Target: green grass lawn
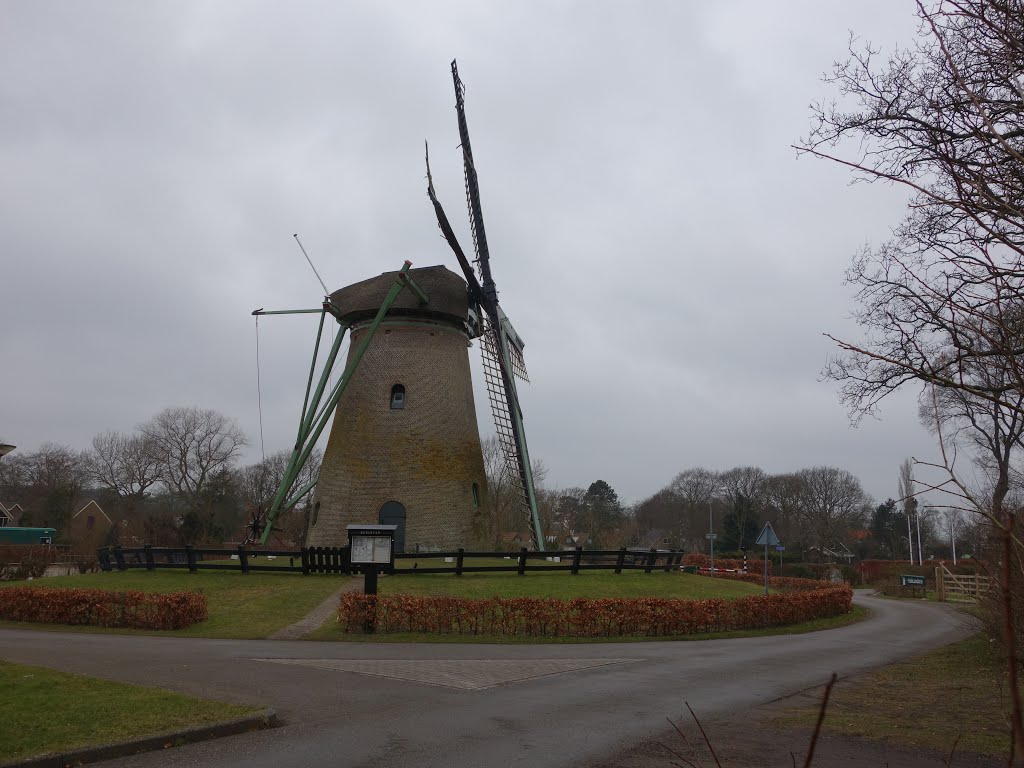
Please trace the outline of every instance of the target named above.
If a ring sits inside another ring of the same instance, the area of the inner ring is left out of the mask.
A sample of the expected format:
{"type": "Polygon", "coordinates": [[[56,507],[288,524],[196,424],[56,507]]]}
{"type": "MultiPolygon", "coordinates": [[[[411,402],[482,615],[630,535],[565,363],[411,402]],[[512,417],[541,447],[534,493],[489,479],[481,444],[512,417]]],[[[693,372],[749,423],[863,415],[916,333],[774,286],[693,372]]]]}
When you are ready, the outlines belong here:
{"type": "MultiPolygon", "coordinates": [[[[65,628],[75,631],[88,631],[243,639],[264,637],[301,619],[321,602],[342,586],[347,577],[323,575],[305,576],[287,573],[243,573],[232,571],[201,571],[193,574],[185,570],[165,570],[149,571],[135,569],[123,572],[106,572],[39,579],[28,582],[0,582],[0,589],[18,586],[96,588],[110,590],[137,590],[155,593],[182,591],[200,591],[208,598],[209,620],[184,629],[160,632],[125,629],[107,629],[78,626],[65,628]]],[[[58,627],[24,622],[0,622],[0,626],[22,626],[28,628],[58,627]]]]}
{"type": "Polygon", "coordinates": [[[521,576],[515,573],[471,573],[458,576],[447,574],[424,574],[387,576],[380,579],[378,592],[386,594],[437,595],[474,598],[507,597],[546,597],[564,599],[579,597],[646,597],[699,599],[717,597],[729,599],[763,593],[763,587],[734,580],[673,572],[655,571],[650,574],[639,571],[624,571],[620,575],[610,571],[582,571],[576,575],[566,572],[529,572],[521,576]]]}
{"type": "MultiPolygon", "coordinates": [[[[980,634],[968,639],[902,662],[884,667],[866,676],[838,682],[832,692],[824,723],[824,732],[935,750],[947,755],[958,737],[957,753],[977,753],[1005,759],[1009,748],[1009,733],[1005,717],[1009,709],[1004,667],[997,646],[980,634]]],[[[813,728],[821,698],[820,689],[773,720],[776,725],[813,728]]]]}
{"type": "Polygon", "coordinates": [[[17,665],[0,661],[0,690],[7,705],[3,707],[3,726],[0,730],[0,764],[51,753],[149,736],[190,727],[223,722],[260,711],[260,709],[197,699],[167,691],[95,679],[32,666],[17,665]]]}

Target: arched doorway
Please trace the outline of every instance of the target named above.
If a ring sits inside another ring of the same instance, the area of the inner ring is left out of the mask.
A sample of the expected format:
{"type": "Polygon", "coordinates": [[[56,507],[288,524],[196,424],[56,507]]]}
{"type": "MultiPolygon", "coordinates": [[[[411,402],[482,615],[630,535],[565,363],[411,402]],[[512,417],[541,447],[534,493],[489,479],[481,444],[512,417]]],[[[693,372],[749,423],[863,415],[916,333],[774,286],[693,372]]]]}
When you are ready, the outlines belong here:
{"type": "Polygon", "coordinates": [[[378,523],[384,525],[396,525],[397,529],[395,533],[394,544],[394,552],[403,554],[405,546],[405,534],[406,512],[405,508],[401,503],[394,501],[388,501],[380,508],[378,523]]]}

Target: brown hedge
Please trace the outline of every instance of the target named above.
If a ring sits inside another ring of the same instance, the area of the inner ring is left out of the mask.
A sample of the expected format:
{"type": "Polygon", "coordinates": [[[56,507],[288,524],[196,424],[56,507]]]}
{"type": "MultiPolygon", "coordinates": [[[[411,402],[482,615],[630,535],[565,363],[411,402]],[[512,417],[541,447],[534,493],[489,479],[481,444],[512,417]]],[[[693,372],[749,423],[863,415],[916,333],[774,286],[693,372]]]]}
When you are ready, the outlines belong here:
{"type": "Polygon", "coordinates": [[[154,594],[135,591],[109,591],[96,589],[25,587],[0,588],[0,619],[18,621],[111,627],[124,627],[162,630],[183,628],[204,620],[209,616],[205,595],[193,592],[179,592],[164,594],[154,594]]]}
{"type": "Polygon", "coordinates": [[[647,636],[673,636],[779,626],[844,614],[851,609],[852,591],[848,585],[824,585],[820,582],[811,582],[816,588],[765,596],[750,596],[732,600],[718,599],[691,600],[658,598],[577,598],[570,600],[530,597],[478,599],[434,596],[342,594],[339,607],[339,621],[348,633],[361,633],[368,622],[373,622],[376,632],[416,632],[440,634],[555,636],[582,637],[647,636]]]}

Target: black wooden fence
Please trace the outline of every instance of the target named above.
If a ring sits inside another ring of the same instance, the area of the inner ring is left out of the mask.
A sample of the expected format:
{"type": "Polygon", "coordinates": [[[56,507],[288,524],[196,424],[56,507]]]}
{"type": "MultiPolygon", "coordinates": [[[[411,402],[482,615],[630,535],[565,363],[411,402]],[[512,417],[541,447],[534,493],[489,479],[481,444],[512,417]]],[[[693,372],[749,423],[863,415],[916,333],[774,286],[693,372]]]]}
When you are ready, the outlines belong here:
{"type": "MultiPolygon", "coordinates": [[[[576,574],[583,570],[642,570],[646,572],[679,570],[683,551],[650,549],[586,550],[578,547],[572,550],[538,552],[522,548],[518,553],[458,550],[445,552],[395,553],[395,567],[384,567],[381,572],[397,576],[420,574],[453,574],[459,576],[465,573],[514,572],[524,576],[526,572],[559,571],[576,574]],[[501,559],[502,563],[471,564],[478,558],[501,559]],[[421,561],[428,563],[420,568],[421,561]]],[[[360,572],[360,567],[350,562],[348,548],[310,547],[295,551],[251,550],[242,545],[231,548],[159,547],[148,545],[138,548],[99,548],[97,555],[102,570],[186,568],[193,572],[200,570],[239,570],[244,573],[256,571],[349,574],[360,572]]]]}

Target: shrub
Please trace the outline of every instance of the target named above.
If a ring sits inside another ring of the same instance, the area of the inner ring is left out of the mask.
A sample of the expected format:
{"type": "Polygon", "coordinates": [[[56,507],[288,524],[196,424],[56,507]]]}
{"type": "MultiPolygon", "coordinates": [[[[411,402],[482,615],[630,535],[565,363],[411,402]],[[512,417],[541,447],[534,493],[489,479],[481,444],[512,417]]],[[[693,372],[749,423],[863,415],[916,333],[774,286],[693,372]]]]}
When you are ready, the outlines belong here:
{"type": "Polygon", "coordinates": [[[413,632],[445,634],[593,637],[637,636],[670,636],[778,626],[849,613],[853,593],[848,585],[829,585],[797,579],[777,579],[794,591],[766,596],[751,596],[732,600],[716,599],[693,600],[656,598],[575,598],[571,600],[526,597],[478,599],[436,596],[342,594],[339,606],[339,620],[346,632],[359,633],[369,624],[379,632],[413,632]]]}
{"type": "Polygon", "coordinates": [[[202,594],[193,592],[180,592],[164,594],[153,594],[136,591],[110,591],[95,589],[24,587],[18,586],[0,590],[0,619],[19,621],[112,627],[125,627],[162,630],[183,628],[204,620],[208,617],[207,601],[202,594]]]}
{"type": "MultiPolygon", "coordinates": [[[[701,553],[691,553],[683,556],[681,565],[688,566],[696,566],[702,568],[710,568],[710,559],[708,555],[701,553]]],[[[742,558],[716,557],[714,561],[716,569],[743,569],[744,562],[742,558]]],[[[749,571],[764,572],[764,559],[749,557],[747,561],[749,571]]],[[[769,572],[772,572],[772,562],[769,560],[769,572]]]]}

